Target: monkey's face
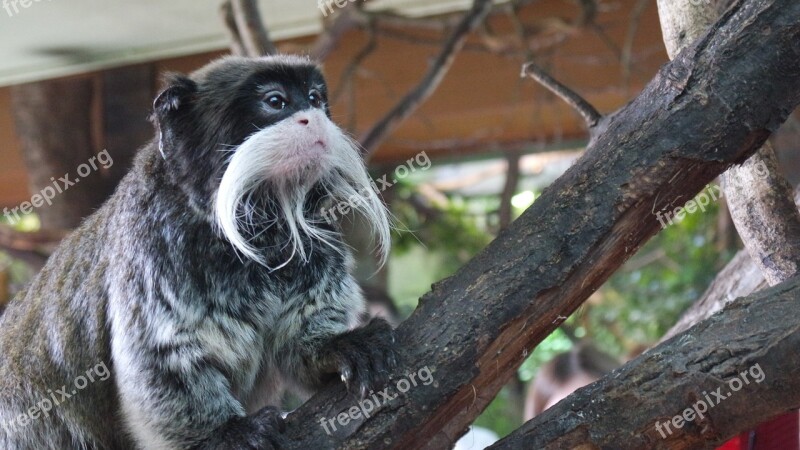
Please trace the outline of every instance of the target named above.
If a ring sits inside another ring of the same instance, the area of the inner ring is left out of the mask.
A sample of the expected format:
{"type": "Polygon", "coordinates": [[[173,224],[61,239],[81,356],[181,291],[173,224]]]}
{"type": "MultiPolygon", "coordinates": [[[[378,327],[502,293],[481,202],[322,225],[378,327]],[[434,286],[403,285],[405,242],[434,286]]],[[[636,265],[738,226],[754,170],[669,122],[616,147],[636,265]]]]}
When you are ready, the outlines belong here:
{"type": "Polygon", "coordinates": [[[176,77],[155,102],[155,114],[160,133],[160,148],[171,174],[221,232],[242,255],[265,264],[264,252],[252,239],[273,226],[282,227],[289,240],[287,247],[292,250],[286,262],[297,254],[305,261],[309,256],[304,242],[321,242],[341,251],[343,247],[329,216],[318,210],[320,205],[344,202],[362,214],[373,226],[382,254],[387,253],[389,242],[389,226],[385,208],[372,187],[356,143],[330,120],[325,81],[317,67],[304,58],[281,56],[256,59],[228,58],[213,63],[189,77],[176,77]]]}

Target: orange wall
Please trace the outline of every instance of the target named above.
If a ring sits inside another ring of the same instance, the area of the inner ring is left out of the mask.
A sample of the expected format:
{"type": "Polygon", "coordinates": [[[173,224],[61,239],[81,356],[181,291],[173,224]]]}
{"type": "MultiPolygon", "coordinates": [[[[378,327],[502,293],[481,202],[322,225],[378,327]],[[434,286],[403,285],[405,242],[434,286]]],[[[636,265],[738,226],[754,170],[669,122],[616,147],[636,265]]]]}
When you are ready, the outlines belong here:
{"type": "MultiPolygon", "coordinates": [[[[372,162],[385,164],[404,160],[425,149],[433,157],[456,158],[492,147],[496,143],[534,142],[543,141],[551,144],[586,137],[583,122],[574,112],[532,81],[519,79],[522,58],[495,55],[474,48],[480,41],[473,36],[465,50],[460,54],[447,77],[432,97],[392,135],[375,156],[372,162]],[[464,145],[449,146],[441,144],[455,141],[464,145]]],[[[641,19],[634,43],[635,63],[629,80],[625,82],[617,48],[622,48],[627,35],[632,7],[636,0],[620,0],[615,7],[601,13],[596,19],[614,45],[610,46],[595,31],[585,30],[573,31],[559,48],[537,59],[558,79],[582,94],[602,112],[609,112],[625,104],[656,72],[667,59],[664,53],[655,5],[651,5],[641,19]]],[[[434,38],[433,44],[421,45],[406,38],[380,36],[377,50],[365,60],[355,79],[355,135],[360,136],[398,100],[423,74],[439,49],[435,33],[412,33],[417,41],[434,38]]],[[[0,88],[0,207],[16,204],[28,197],[18,141],[13,132],[9,88],[0,88]]],[[[332,91],[336,91],[342,73],[366,42],[366,35],[351,31],[325,63],[324,68],[332,91]]],[[[556,17],[568,21],[577,14],[578,8],[560,0],[543,0],[522,11],[523,22],[535,28],[556,17]]],[[[213,53],[155,62],[156,71],[190,72],[222,53],[213,53]]],[[[340,101],[332,105],[334,119],[344,126],[351,124],[347,95],[342,95],[340,101]]],[[[493,20],[492,28],[500,32],[511,29],[508,21],[500,17],[493,20]]],[[[303,39],[280,44],[285,52],[299,48],[303,39]]],[[[545,33],[539,41],[545,43],[554,35],[545,33]]]]}
{"type": "Polygon", "coordinates": [[[18,140],[13,128],[13,123],[10,93],[10,88],[1,88],[0,93],[0,206],[10,206],[29,196],[25,169],[23,164],[18,140]]]}

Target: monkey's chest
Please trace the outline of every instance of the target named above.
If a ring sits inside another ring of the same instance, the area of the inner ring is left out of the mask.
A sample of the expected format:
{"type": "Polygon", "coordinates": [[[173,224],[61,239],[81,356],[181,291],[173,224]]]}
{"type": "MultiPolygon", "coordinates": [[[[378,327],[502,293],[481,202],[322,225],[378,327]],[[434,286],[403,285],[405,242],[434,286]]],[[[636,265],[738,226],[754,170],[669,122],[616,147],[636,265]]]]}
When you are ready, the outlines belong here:
{"type": "Polygon", "coordinates": [[[198,324],[195,330],[196,339],[205,357],[216,365],[228,378],[234,391],[238,393],[245,393],[252,389],[260,369],[264,364],[267,353],[267,334],[275,319],[271,300],[261,299],[257,308],[253,307],[254,301],[248,301],[249,305],[238,308],[229,307],[223,310],[219,310],[198,324]]]}

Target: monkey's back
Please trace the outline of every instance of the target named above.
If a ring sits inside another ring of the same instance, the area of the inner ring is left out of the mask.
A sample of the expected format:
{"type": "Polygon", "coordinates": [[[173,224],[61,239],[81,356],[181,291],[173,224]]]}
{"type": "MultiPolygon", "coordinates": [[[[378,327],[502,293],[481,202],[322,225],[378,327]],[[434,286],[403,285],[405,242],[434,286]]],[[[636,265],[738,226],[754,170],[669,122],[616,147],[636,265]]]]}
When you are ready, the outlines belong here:
{"type": "Polygon", "coordinates": [[[111,201],[85,221],[83,225],[65,239],[27,289],[14,298],[0,319],[0,445],[2,449],[132,448],[123,441],[114,382],[107,317],[107,296],[104,280],[109,261],[103,250],[109,237],[105,229],[110,215],[114,214],[114,202],[111,201]],[[109,371],[104,381],[92,370],[101,365],[109,371]]]}

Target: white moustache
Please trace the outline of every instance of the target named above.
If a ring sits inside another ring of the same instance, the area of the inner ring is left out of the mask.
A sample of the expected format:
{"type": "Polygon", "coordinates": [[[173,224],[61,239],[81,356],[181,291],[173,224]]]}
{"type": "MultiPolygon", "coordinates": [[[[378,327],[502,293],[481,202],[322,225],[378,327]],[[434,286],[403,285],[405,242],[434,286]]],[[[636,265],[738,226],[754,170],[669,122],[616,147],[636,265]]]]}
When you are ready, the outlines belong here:
{"type": "Polygon", "coordinates": [[[217,192],[215,203],[216,222],[223,234],[243,256],[274,270],[287,265],[297,254],[306,263],[309,255],[303,243],[303,235],[327,245],[339,252],[346,250],[337,233],[318,226],[315,221],[306,217],[306,200],[309,192],[317,182],[334,202],[350,198],[356,194],[364,199],[353,206],[371,226],[378,251],[384,263],[390,248],[390,226],[386,207],[373,189],[357,145],[319,109],[299,112],[250,136],[233,151],[217,192]],[[261,251],[242,235],[242,229],[254,226],[252,194],[265,183],[269,184],[279,207],[274,220],[282,220],[288,228],[292,253],[283,263],[276,267],[268,267],[261,251]]]}

